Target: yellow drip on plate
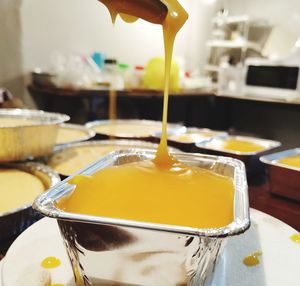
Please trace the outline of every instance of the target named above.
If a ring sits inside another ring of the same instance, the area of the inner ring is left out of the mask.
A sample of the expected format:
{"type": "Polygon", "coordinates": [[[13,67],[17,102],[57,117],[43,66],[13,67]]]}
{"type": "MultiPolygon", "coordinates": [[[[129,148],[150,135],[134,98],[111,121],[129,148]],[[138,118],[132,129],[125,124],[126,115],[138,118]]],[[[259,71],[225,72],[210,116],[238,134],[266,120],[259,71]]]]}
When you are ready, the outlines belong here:
{"type": "Polygon", "coordinates": [[[247,266],[252,267],[257,265],[261,263],[260,262],[259,258],[262,254],[262,252],[260,251],[256,251],[258,252],[255,252],[248,256],[243,259],[243,263],[247,266]]]}
{"type": "Polygon", "coordinates": [[[13,127],[26,126],[30,125],[35,124],[38,122],[36,121],[30,120],[23,118],[1,117],[0,118],[0,128],[3,127],[13,127]]]}
{"type": "Polygon", "coordinates": [[[290,238],[292,241],[300,244],[300,233],[296,233],[292,235],[291,234],[290,238]]]}
{"type": "Polygon", "coordinates": [[[41,266],[46,269],[50,269],[59,267],[61,265],[61,261],[57,258],[52,256],[51,257],[47,257],[41,262],[41,266]]]}

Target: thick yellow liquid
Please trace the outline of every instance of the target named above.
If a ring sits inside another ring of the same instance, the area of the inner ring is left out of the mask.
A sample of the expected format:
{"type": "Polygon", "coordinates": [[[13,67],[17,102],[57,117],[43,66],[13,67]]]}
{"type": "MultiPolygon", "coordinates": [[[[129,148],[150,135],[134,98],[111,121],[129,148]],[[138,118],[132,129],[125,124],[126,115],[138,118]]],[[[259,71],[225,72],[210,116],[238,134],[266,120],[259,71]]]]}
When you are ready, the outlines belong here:
{"type": "MultiPolygon", "coordinates": [[[[147,222],[203,228],[223,227],[233,221],[233,205],[234,189],[232,179],[218,175],[210,171],[195,167],[185,165],[179,162],[167,152],[167,124],[168,102],[170,69],[175,36],[188,18],[187,13],[176,0],[162,0],[168,9],[167,15],[162,23],[163,28],[165,51],[165,75],[162,136],[154,161],[143,161],[104,169],[96,173],[92,177],[78,176],[73,179],[76,188],[70,196],[58,202],[58,207],[70,212],[147,222]]],[[[102,2],[108,7],[114,22],[117,14],[124,11],[120,1],[113,1],[103,0],[102,2]]],[[[147,11],[136,5],[126,13],[135,16],[144,15],[147,11]]]]}
{"type": "Polygon", "coordinates": [[[210,171],[177,163],[169,169],[162,169],[151,161],[143,161],[105,169],[95,173],[92,177],[80,176],[74,178],[73,183],[77,185],[75,190],[71,196],[65,200],[59,202],[58,207],[71,212],[108,217],[167,224],[204,228],[219,227],[229,224],[233,217],[233,184],[231,179],[217,175],[210,171]]]}
{"type": "Polygon", "coordinates": [[[0,169],[0,213],[12,211],[23,206],[31,204],[36,197],[42,193],[45,189],[44,185],[38,178],[33,175],[26,172],[21,171],[17,169],[0,169]]]}
{"type": "Polygon", "coordinates": [[[283,158],[277,161],[278,163],[293,167],[300,168],[300,154],[296,155],[283,158]]]}
{"type": "Polygon", "coordinates": [[[168,10],[167,16],[162,24],[163,28],[164,43],[165,53],[165,68],[164,91],[163,111],[162,128],[162,134],[160,142],[154,162],[161,167],[165,168],[169,168],[178,161],[175,158],[171,157],[167,149],[167,124],[168,108],[169,90],[170,72],[172,59],[173,49],[175,38],[177,34],[184,24],[188,18],[188,14],[186,12],[177,0],[164,0],[163,3],[167,6],[168,10]]]}

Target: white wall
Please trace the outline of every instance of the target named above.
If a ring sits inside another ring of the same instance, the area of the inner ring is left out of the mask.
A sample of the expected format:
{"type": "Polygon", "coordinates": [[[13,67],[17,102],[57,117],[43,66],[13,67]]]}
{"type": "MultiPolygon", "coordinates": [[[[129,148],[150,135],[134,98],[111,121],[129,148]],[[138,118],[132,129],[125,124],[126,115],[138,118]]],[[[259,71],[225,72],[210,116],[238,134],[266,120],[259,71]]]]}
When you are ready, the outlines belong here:
{"type": "Polygon", "coordinates": [[[186,43],[186,51],[185,56],[187,63],[187,67],[191,69],[200,69],[200,71],[204,71],[204,66],[206,62],[206,55],[207,51],[206,47],[206,43],[210,36],[212,25],[211,23],[212,19],[220,8],[220,1],[216,0],[189,0],[189,9],[190,17],[188,25],[189,25],[188,41],[186,43]]]}
{"type": "Polygon", "coordinates": [[[246,0],[248,1],[240,0],[226,0],[231,14],[247,14],[253,17],[263,18],[269,20],[275,27],[271,36],[269,45],[266,47],[268,54],[275,53],[282,55],[286,54],[294,44],[297,38],[300,38],[300,0],[246,0]]]}
{"type": "MultiPolygon", "coordinates": [[[[23,54],[24,66],[26,73],[37,66],[47,67],[51,53],[58,51],[65,53],[90,53],[96,50],[104,53],[109,57],[115,57],[124,62],[131,64],[145,64],[151,57],[163,55],[163,44],[161,27],[147,23],[141,20],[133,24],[127,24],[118,19],[116,26],[112,25],[107,9],[95,0],[23,0],[22,15],[23,37],[23,54]]],[[[179,0],[190,14],[190,18],[187,25],[180,32],[176,40],[174,53],[175,57],[187,57],[189,67],[199,66],[204,58],[203,44],[199,43],[199,39],[203,40],[203,34],[207,35],[207,29],[211,27],[208,18],[211,13],[206,13],[206,6],[202,2],[215,2],[211,0],[179,0]],[[205,19],[199,22],[198,18],[205,19]]],[[[209,12],[213,5],[209,4],[209,12]]]]}
{"type": "MultiPolygon", "coordinates": [[[[133,24],[127,24],[118,19],[117,24],[113,27],[107,8],[95,0],[24,0],[22,10],[24,66],[26,71],[30,70],[36,66],[47,66],[50,54],[55,51],[59,51],[63,53],[91,53],[96,50],[104,53],[109,57],[116,57],[121,61],[133,64],[143,64],[151,57],[163,54],[163,47],[161,27],[157,25],[152,25],[141,20],[133,24]]],[[[175,54],[183,54],[185,47],[185,34],[183,31],[178,37],[175,50],[175,54]]]]}
{"type": "Polygon", "coordinates": [[[4,87],[9,89],[13,94],[17,96],[22,97],[23,89],[22,66],[21,43],[21,33],[20,12],[21,0],[0,0],[0,87],[4,87]]]}

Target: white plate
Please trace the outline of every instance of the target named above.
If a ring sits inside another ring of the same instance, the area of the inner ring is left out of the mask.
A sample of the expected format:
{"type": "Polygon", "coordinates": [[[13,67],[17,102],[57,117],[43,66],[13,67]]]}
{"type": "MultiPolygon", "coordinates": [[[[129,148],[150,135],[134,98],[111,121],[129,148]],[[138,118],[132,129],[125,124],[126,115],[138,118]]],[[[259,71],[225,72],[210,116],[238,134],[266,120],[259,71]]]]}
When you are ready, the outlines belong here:
{"type": "MultiPolygon", "coordinates": [[[[208,281],[206,285],[217,286],[292,286],[299,285],[300,281],[300,244],[292,241],[289,237],[297,231],[280,221],[270,216],[258,211],[252,209],[251,213],[252,225],[249,231],[242,235],[230,238],[221,258],[216,267],[214,277],[212,281],[208,281]],[[244,257],[258,250],[262,250],[261,262],[258,266],[250,267],[246,267],[242,262],[244,257]]],[[[62,261],[62,265],[56,269],[50,270],[52,279],[52,283],[61,283],[69,286],[74,285],[72,271],[55,220],[46,218],[36,223],[24,232],[12,245],[7,254],[3,263],[3,286],[20,286],[23,276],[34,269],[41,269],[40,263],[46,256],[56,256],[62,261]]],[[[38,286],[36,285],[25,285],[27,286],[38,286]]]]}

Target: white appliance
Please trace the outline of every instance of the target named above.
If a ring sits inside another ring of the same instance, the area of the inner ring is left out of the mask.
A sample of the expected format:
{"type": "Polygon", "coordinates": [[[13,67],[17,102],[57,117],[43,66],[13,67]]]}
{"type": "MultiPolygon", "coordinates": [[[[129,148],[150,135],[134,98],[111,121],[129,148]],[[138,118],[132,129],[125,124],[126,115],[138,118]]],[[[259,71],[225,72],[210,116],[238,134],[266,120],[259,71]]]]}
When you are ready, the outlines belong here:
{"type": "Polygon", "coordinates": [[[300,47],[296,46],[288,56],[278,59],[260,59],[250,58],[245,61],[246,71],[244,85],[244,92],[245,96],[253,96],[263,98],[269,98],[280,99],[288,101],[300,99],[300,47]]]}

